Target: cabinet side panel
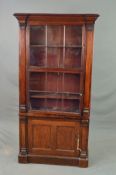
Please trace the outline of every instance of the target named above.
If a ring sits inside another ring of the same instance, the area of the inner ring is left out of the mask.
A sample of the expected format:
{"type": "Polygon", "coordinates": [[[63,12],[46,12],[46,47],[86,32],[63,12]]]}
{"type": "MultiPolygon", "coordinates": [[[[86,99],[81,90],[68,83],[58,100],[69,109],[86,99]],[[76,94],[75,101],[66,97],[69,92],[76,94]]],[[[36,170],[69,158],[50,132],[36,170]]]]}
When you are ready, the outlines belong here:
{"type": "Polygon", "coordinates": [[[20,111],[26,111],[26,56],[25,52],[26,54],[25,46],[26,42],[25,40],[26,38],[25,25],[21,25],[20,27],[19,40],[19,103],[20,111]]]}
{"type": "Polygon", "coordinates": [[[89,117],[90,109],[91,93],[91,81],[92,67],[93,51],[93,36],[94,28],[94,24],[89,24],[87,25],[86,26],[86,56],[85,60],[86,58],[85,65],[85,80],[84,95],[84,104],[83,115],[83,119],[87,119],[89,117]]]}
{"type": "Polygon", "coordinates": [[[92,69],[93,51],[93,40],[94,28],[94,24],[87,24],[86,27],[86,45],[85,64],[85,78],[84,95],[84,103],[82,116],[81,127],[81,150],[80,157],[79,166],[83,167],[87,167],[88,165],[88,142],[89,124],[90,109],[91,95],[91,83],[92,69]]]}
{"type": "MultiPolygon", "coordinates": [[[[26,110],[26,36],[25,23],[19,23],[20,27],[19,36],[19,112],[21,113],[26,112],[27,108],[26,110]]],[[[22,163],[26,163],[28,162],[27,157],[28,152],[27,145],[27,120],[26,116],[22,115],[24,116],[19,116],[19,130],[20,138],[19,142],[20,146],[19,157],[19,162],[22,163]]]]}

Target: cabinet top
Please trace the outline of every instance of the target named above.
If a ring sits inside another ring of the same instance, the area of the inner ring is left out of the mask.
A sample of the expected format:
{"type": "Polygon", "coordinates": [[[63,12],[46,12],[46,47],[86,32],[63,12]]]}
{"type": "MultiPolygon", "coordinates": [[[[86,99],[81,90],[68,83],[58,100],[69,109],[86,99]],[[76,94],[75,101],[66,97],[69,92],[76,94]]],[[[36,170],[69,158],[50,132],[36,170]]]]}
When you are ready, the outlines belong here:
{"type": "Polygon", "coordinates": [[[28,16],[26,15],[35,16],[47,16],[45,15],[50,16],[78,16],[76,17],[83,16],[94,16],[98,17],[100,15],[98,14],[72,14],[74,13],[70,14],[67,14],[63,13],[65,14],[61,13],[14,13],[14,16],[28,16]]]}
{"type": "Polygon", "coordinates": [[[99,14],[56,14],[50,13],[52,14],[44,13],[15,13],[14,15],[18,20],[20,24],[27,23],[31,21],[35,21],[35,22],[37,21],[43,23],[94,23],[95,21],[99,16],[99,14]]]}

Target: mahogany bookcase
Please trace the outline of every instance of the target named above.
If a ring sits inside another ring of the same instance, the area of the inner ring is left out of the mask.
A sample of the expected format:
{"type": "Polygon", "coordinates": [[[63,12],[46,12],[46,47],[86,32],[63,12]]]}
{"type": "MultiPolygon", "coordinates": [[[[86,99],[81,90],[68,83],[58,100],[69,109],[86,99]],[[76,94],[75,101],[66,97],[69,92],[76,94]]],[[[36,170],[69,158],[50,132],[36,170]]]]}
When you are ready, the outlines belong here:
{"type": "Polygon", "coordinates": [[[88,135],[89,127],[90,105],[91,83],[92,60],[93,50],[93,41],[94,25],[95,21],[99,15],[97,14],[29,14],[17,13],[13,15],[18,19],[20,29],[19,58],[19,120],[20,126],[19,128],[20,140],[19,163],[43,163],[54,164],[71,165],[83,167],[88,167],[88,135]]]}

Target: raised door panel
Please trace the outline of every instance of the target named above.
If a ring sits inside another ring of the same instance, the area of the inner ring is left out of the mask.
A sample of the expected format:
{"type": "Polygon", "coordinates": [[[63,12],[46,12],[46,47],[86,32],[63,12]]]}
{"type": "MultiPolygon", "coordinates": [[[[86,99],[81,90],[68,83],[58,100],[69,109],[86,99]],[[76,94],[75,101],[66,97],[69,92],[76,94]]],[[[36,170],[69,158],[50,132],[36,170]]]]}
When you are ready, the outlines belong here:
{"type": "Polygon", "coordinates": [[[66,122],[57,122],[56,129],[56,151],[57,155],[64,156],[77,156],[75,157],[79,156],[78,143],[78,139],[80,139],[79,137],[80,127],[80,123],[78,122],[74,122],[68,121],[66,122]]]}
{"type": "Polygon", "coordinates": [[[51,126],[43,124],[39,123],[41,124],[34,124],[32,127],[32,133],[33,137],[32,142],[32,146],[35,150],[36,148],[39,149],[50,149],[51,145],[51,126]]]}
{"type": "Polygon", "coordinates": [[[29,152],[30,154],[45,155],[67,156],[79,156],[78,143],[80,127],[80,123],[79,122],[63,121],[51,120],[53,121],[47,120],[29,119],[28,126],[28,136],[29,148],[29,152]]]}
{"type": "Polygon", "coordinates": [[[56,149],[59,150],[65,150],[69,151],[73,150],[72,151],[74,150],[75,140],[75,128],[71,126],[57,126],[56,129],[56,149]]]}
{"type": "Polygon", "coordinates": [[[49,154],[49,153],[52,149],[52,127],[50,123],[48,122],[47,122],[40,120],[33,119],[29,119],[28,124],[28,136],[29,148],[29,152],[32,154],[39,154],[37,153],[41,154],[41,152],[49,154]]]}

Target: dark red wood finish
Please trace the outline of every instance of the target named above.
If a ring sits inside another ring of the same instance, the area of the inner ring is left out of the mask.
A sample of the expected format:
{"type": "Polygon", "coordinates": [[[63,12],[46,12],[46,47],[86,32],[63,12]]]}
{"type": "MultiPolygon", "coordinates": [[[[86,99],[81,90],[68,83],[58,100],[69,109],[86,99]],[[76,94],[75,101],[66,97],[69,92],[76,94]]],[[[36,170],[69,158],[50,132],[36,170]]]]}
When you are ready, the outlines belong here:
{"type": "Polygon", "coordinates": [[[93,43],[94,25],[95,21],[99,15],[97,14],[29,14],[17,13],[13,15],[18,19],[20,28],[20,36],[19,65],[19,120],[20,126],[19,130],[20,136],[20,140],[19,163],[45,163],[52,164],[71,165],[83,167],[88,167],[88,140],[89,122],[90,110],[91,88],[92,56],[93,58],[93,43]]]}

